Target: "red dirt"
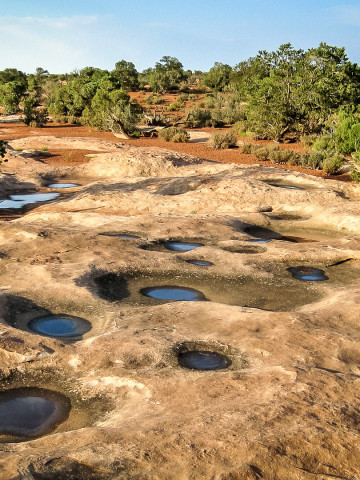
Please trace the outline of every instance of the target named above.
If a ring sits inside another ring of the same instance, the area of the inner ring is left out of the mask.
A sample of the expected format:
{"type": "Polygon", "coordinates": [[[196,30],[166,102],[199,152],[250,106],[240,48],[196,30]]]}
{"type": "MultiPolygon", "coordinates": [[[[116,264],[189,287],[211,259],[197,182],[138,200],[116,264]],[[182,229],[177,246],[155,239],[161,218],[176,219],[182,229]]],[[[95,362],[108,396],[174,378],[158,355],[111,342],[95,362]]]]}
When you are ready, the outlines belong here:
{"type": "MultiPolygon", "coordinates": [[[[6,124],[4,123],[0,125],[0,139],[5,140],[9,140],[22,138],[30,136],[41,136],[52,135],[60,137],[87,137],[98,138],[121,143],[127,143],[135,146],[146,147],[157,147],[191,155],[202,158],[224,163],[249,164],[258,164],[269,165],[280,168],[301,172],[315,176],[336,179],[344,181],[351,181],[348,173],[336,176],[327,176],[321,171],[316,171],[302,168],[297,166],[281,165],[274,165],[269,162],[259,162],[253,155],[243,154],[237,148],[225,150],[215,149],[203,143],[177,143],[167,142],[159,138],[143,138],[131,140],[120,140],[114,136],[111,132],[102,132],[90,127],[74,125],[67,125],[55,123],[50,123],[41,128],[37,128],[29,127],[21,123],[16,123],[6,124]]],[[[54,165],[75,165],[88,162],[89,158],[84,156],[93,152],[89,150],[63,149],[50,150],[49,151],[53,156],[44,159],[45,162],[54,165]]],[[[304,152],[302,144],[292,144],[280,145],[281,148],[291,149],[300,153],[304,152]]],[[[245,138],[239,138],[242,142],[266,145],[272,143],[271,141],[256,141],[245,138]]],[[[212,133],[219,132],[219,129],[211,128],[196,129],[196,131],[212,133]]]]}

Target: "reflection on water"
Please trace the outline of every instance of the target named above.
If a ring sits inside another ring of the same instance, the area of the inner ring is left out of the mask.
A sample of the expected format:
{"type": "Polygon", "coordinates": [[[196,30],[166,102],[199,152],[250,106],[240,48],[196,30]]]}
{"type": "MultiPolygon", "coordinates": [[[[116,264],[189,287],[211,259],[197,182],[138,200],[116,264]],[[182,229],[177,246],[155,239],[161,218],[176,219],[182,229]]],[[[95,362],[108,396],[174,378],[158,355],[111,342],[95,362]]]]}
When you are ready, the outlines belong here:
{"type": "Polygon", "coordinates": [[[91,329],[91,323],[86,320],[79,317],[74,317],[66,315],[48,315],[40,317],[34,319],[29,322],[28,328],[42,335],[54,337],[76,337],[81,336],[91,329]]]}
{"type": "Polygon", "coordinates": [[[168,241],[164,243],[165,248],[175,251],[182,252],[190,251],[194,249],[203,246],[205,246],[201,243],[193,243],[177,241],[168,241]]]}
{"type": "Polygon", "coordinates": [[[156,287],[150,287],[141,289],[140,293],[145,296],[160,300],[186,301],[202,301],[206,300],[206,299],[203,293],[195,289],[183,287],[173,286],[160,286],[156,287]]]}
{"type": "Polygon", "coordinates": [[[61,194],[53,192],[51,193],[42,193],[22,194],[10,195],[8,199],[0,199],[0,209],[19,209],[27,205],[32,204],[54,200],[56,198],[61,194]]]}
{"type": "Polygon", "coordinates": [[[230,366],[232,362],[225,356],[221,354],[216,352],[206,351],[186,351],[178,355],[178,361],[181,366],[189,369],[204,370],[215,370],[224,369],[230,366]]]}

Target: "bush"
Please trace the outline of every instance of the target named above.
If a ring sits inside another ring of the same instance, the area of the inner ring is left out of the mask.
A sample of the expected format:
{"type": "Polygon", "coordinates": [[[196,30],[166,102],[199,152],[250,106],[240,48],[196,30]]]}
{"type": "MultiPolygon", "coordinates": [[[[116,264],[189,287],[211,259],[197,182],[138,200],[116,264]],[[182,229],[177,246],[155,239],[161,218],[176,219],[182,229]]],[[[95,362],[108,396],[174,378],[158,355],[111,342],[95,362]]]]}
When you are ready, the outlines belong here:
{"type": "Polygon", "coordinates": [[[304,147],[312,147],[315,141],[317,140],[318,136],[315,134],[312,134],[308,135],[304,135],[300,137],[300,140],[304,147]]]}
{"type": "Polygon", "coordinates": [[[24,116],[20,120],[27,125],[36,128],[41,127],[47,123],[48,118],[46,109],[40,109],[36,108],[36,99],[33,97],[29,97],[24,100],[23,109],[24,116]]]}
{"type": "Polygon", "coordinates": [[[335,150],[335,142],[333,138],[328,135],[323,135],[316,140],[313,145],[313,149],[316,151],[323,151],[334,152],[335,150]]]}
{"type": "Polygon", "coordinates": [[[223,127],[225,124],[223,113],[221,110],[217,109],[211,112],[211,116],[210,123],[211,126],[219,128],[219,127],[223,127]]]}
{"type": "Polygon", "coordinates": [[[360,183],[360,165],[352,165],[350,171],[350,178],[357,183],[360,183]]]}
{"type": "Polygon", "coordinates": [[[344,161],[342,156],[340,155],[334,155],[324,159],[322,168],[324,172],[328,175],[334,175],[338,174],[341,170],[343,166],[344,161]]]}
{"type": "Polygon", "coordinates": [[[264,161],[269,160],[270,152],[269,148],[265,147],[260,147],[254,151],[254,155],[255,155],[258,161],[264,161]]]}
{"type": "Polygon", "coordinates": [[[211,124],[211,112],[208,110],[203,110],[198,108],[194,108],[187,111],[186,114],[185,126],[189,128],[196,128],[210,126],[211,124]]]}
{"type": "Polygon", "coordinates": [[[325,156],[326,155],[322,152],[314,152],[307,156],[302,156],[307,158],[306,159],[306,163],[304,162],[301,164],[305,167],[310,168],[315,170],[318,169],[322,169],[323,163],[325,156]]]}
{"type": "Polygon", "coordinates": [[[180,127],[168,127],[170,128],[165,128],[159,131],[159,136],[166,141],[171,141],[177,143],[185,143],[190,139],[189,135],[186,131],[186,130],[180,127]]]}
{"type": "Polygon", "coordinates": [[[253,145],[248,143],[244,143],[240,148],[242,153],[247,154],[252,154],[253,152],[253,145]]]}
{"type": "Polygon", "coordinates": [[[230,132],[226,132],[222,133],[218,133],[212,136],[212,143],[215,149],[216,148],[221,149],[225,149],[238,146],[237,145],[237,140],[234,134],[230,132]]]}
{"type": "Polygon", "coordinates": [[[291,150],[281,149],[278,147],[273,147],[271,151],[269,153],[269,158],[273,164],[286,164],[297,165],[300,160],[297,154],[291,150]]]}
{"type": "Polygon", "coordinates": [[[233,126],[232,124],[231,131],[236,135],[241,135],[246,131],[245,122],[241,121],[237,121],[233,126]]]}
{"type": "Polygon", "coordinates": [[[166,108],[167,111],[178,111],[182,109],[183,107],[183,103],[177,102],[171,102],[166,108]]]}
{"type": "Polygon", "coordinates": [[[157,95],[150,94],[144,101],[146,104],[150,105],[156,105],[164,103],[165,101],[161,96],[157,95]]]}

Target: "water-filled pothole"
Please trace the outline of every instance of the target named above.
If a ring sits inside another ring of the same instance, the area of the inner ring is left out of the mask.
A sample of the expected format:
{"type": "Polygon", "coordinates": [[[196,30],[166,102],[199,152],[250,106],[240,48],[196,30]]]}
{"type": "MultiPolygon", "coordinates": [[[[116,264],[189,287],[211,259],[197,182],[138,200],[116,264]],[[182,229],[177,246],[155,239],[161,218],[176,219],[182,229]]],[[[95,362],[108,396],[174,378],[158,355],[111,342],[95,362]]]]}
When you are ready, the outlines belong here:
{"type": "Polygon", "coordinates": [[[213,266],[214,264],[213,262],[204,260],[188,259],[190,260],[186,260],[186,262],[197,266],[213,266]]]}
{"type": "Polygon", "coordinates": [[[47,185],[48,188],[57,189],[64,189],[77,187],[81,186],[79,184],[71,183],[54,183],[47,185]]]}
{"type": "Polygon", "coordinates": [[[203,293],[197,290],[196,289],[178,286],[166,286],[150,287],[143,288],[139,291],[142,295],[158,300],[183,301],[205,301],[206,299],[203,293]]]}
{"type": "Polygon", "coordinates": [[[150,251],[168,252],[169,251],[178,252],[178,253],[190,251],[205,245],[203,243],[196,241],[174,240],[159,240],[157,241],[142,245],[139,248],[150,251]]]}
{"type": "Polygon", "coordinates": [[[126,274],[105,273],[94,278],[97,294],[102,298],[111,302],[120,302],[124,304],[157,305],[173,301],[186,300],[194,301],[199,300],[207,300],[230,305],[236,305],[273,311],[290,311],[303,305],[312,303],[322,297],[322,290],[312,283],[306,282],[294,282],[283,274],[284,265],[277,267],[277,273],[258,277],[247,275],[228,277],[211,274],[209,269],[196,270],[196,273],[182,272],[130,272],[126,274]],[[185,298],[174,297],[178,288],[180,287],[185,298]],[[166,295],[160,299],[158,293],[166,295]],[[201,291],[202,298],[198,296],[201,291]]]}
{"type": "MultiPolygon", "coordinates": [[[[92,330],[93,326],[90,321],[76,315],[78,311],[74,310],[67,313],[54,313],[48,308],[41,306],[26,298],[13,295],[7,295],[3,316],[6,323],[12,327],[28,332],[59,339],[63,343],[73,343],[83,339],[83,335],[92,330]]],[[[56,299],[57,304],[56,308],[61,308],[56,299]]],[[[90,313],[85,311],[84,315],[88,315],[90,313]]],[[[91,314],[94,314],[91,309],[91,314]]]]}
{"type": "Polygon", "coordinates": [[[63,314],[58,314],[54,315],[47,315],[32,319],[28,324],[29,329],[41,335],[60,338],[74,339],[83,335],[91,330],[92,326],[90,322],[82,318],[63,314]]]}
{"type": "Polygon", "coordinates": [[[4,391],[0,393],[0,442],[24,441],[51,433],[57,426],[68,418],[71,407],[71,400],[64,395],[54,391],[40,388],[30,387],[16,388],[4,391]]]}
{"type": "Polygon", "coordinates": [[[230,359],[220,353],[211,351],[194,350],[178,353],[178,359],[179,365],[185,368],[196,370],[214,370],[225,369],[229,367],[232,363],[230,359]]]}
{"type": "Polygon", "coordinates": [[[169,250],[180,252],[185,252],[193,250],[199,247],[204,246],[204,244],[200,243],[194,243],[178,241],[168,241],[164,243],[165,248],[169,250]]]}
{"type": "Polygon", "coordinates": [[[20,209],[28,205],[33,204],[39,203],[48,202],[57,198],[61,194],[54,192],[50,193],[40,193],[22,194],[10,195],[8,199],[0,199],[0,209],[20,209]]]}
{"type": "Polygon", "coordinates": [[[293,278],[300,280],[307,281],[324,281],[330,279],[325,274],[324,270],[318,269],[318,268],[302,266],[292,267],[286,269],[291,273],[293,278]]]}

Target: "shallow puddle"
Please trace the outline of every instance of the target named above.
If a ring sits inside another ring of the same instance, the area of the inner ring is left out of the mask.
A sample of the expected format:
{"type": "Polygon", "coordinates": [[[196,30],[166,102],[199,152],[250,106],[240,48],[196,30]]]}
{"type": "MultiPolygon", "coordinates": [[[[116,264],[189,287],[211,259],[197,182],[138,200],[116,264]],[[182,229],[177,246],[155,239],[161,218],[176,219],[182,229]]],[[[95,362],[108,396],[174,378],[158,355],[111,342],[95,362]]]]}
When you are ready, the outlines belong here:
{"type": "Polygon", "coordinates": [[[71,408],[71,401],[64,395],[50,390],[32,387],[6,390],[0,393],[0,442],[24,441],[44,435],[53,431],[57,425],[63,422],[68,418],[71,408]]]}
{"type": "Polygon", "coordinates": [[[82,318],[59,314],[57,315],[48,315],[35,318],[28,323],[28,328],[36,333],[47,336],[58,338],[70,338],[79,337],[90,331],[92,327],[90,322],[82,318]]]}
{"type": "Polygon", "coordinates": [[[48,202],[57,198],[61,194],[53,192],[51,193],[42,193],[22,194],[10,195],[8,199],[0,199],[0,209],[20,209],[28,205],[45,202],[48,202]]]}
{"type": "Polygon", "coordinates": [[[287,269],[291,274],[293,278],[304,281],[324,281],[330,279],[325,274],[324,270],[312,267],[299,266],[297,267],[291,267],[287,269]]]}
{"type": "Polygon", "coordinates": [[[225,369],[231,365],[231,360],[225,356],[219,353],[210,351],[195,351],[188,351],[178,354],[178,359],[179,365],[185,368],[197,370],[214,370],[225,369]]]}
{"type": "Polygon", "coordinates": [[[64,189],[77,187],[81,186],[79,184],[71,183],[54,183],[47,185],[48,188],[57,189],[64,189]]]}
{"type": "Polygon", "coordinates": [[[141,289],[140,293],[145,296],[159,300],[186,301],[205,301],[206,299],[202,292],[195,289],[185,287],[175,286],[159,286],[157,287],[149,287],[141,289]]]}
{"type": "Polygon", "coordinates": [[[202,260],[190,259],[191,260],[186,260],[186,262],[197,266],[212,266],[215,264],[209,261],[202,260]]]}
{"type": "Polygon", "coordinates": [[[177,241],[168,241],[164,243],[165,248],[169,250],[180,252],[185,252],[190,251],[199,247],[204,246],[204,244],[200,243],[193,243],[177,241]]]}

